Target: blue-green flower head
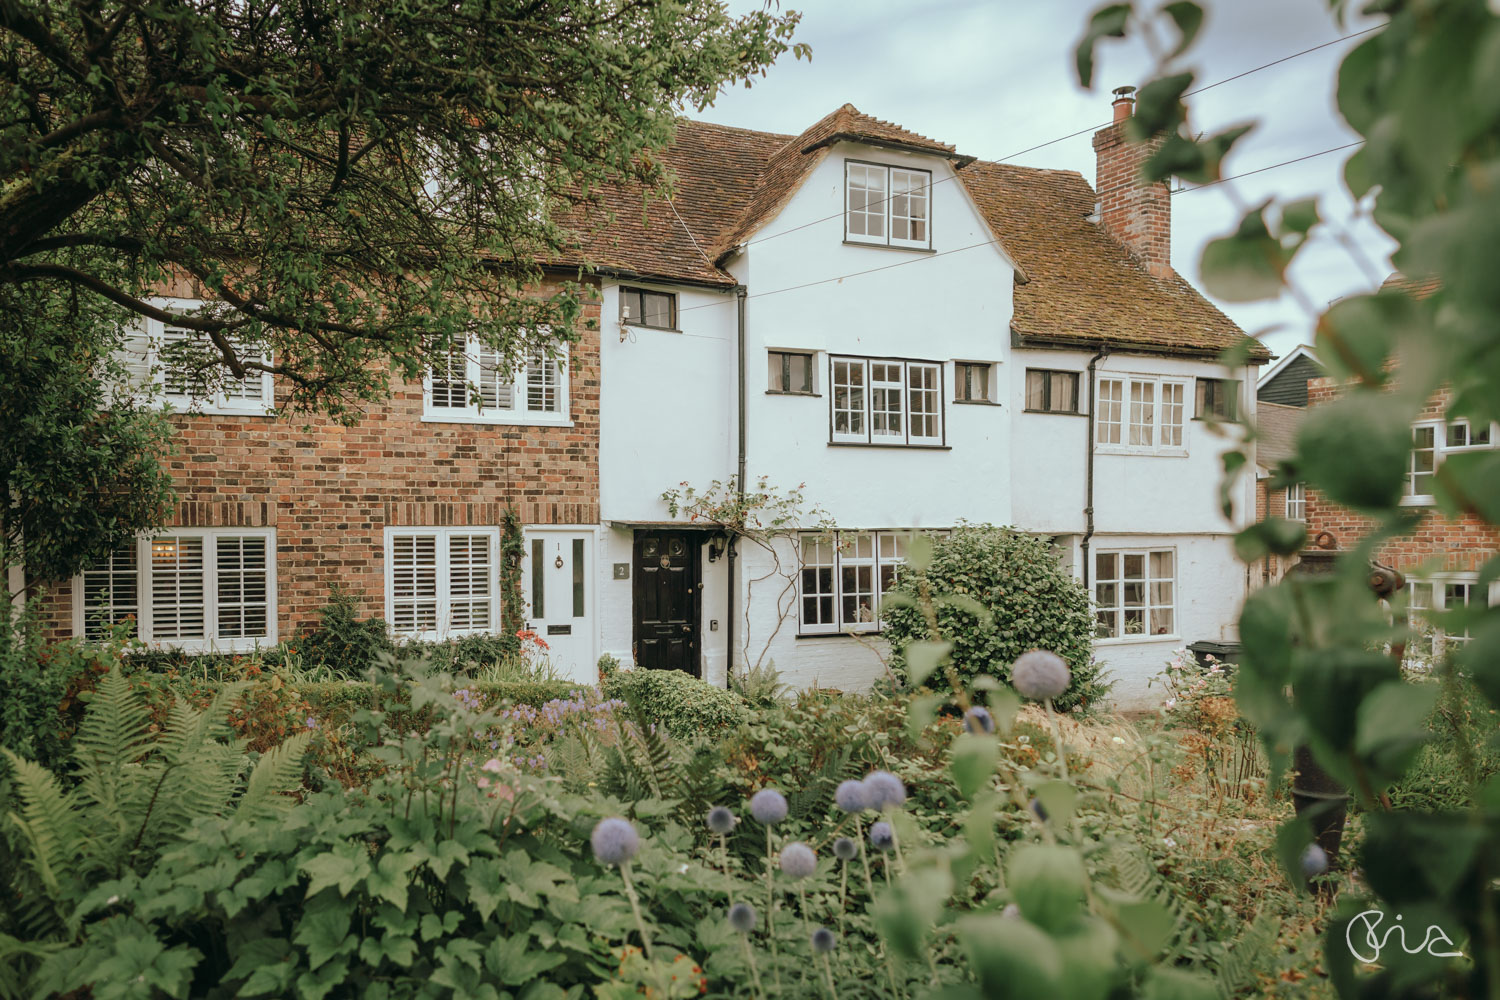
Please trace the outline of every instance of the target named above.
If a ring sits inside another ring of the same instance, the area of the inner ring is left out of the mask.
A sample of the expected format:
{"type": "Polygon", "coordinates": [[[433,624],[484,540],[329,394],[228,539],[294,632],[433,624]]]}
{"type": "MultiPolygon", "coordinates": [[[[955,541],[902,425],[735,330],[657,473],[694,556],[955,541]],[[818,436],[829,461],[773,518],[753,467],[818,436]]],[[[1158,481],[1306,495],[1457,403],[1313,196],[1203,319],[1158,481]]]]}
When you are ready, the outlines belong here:
{"type": "Polygon", "coordinates": [[[826,954],[834,950],[837,945],[837,938],[833,931],[826,927],[820,927],[811,934],[811,944],[814,951],[821,954],[826,954]]]}
{"type": "Polygon", "coordinates": [[[995,722],[990,712],[985,707],[975,706],[970,708],[964,713],[963,722],[966,730],[971,733],[982,734],[992,734],[995,730],[995,722]]]}
{"type": "Polygon", "coordinates": [[[737,902],[728,911],[728,921],[732,928],[738,932],[747,934],[754,930],[757,920],[757,915],[754,907],[746,902],[737,902]]]}
{"type": "Polygon", "coordinates": [[[735,817],[729,809],[721,806],[715,806],[708,811],[705,820],[706,826],[713,834],[726,835],[733,830],[735,823],[735,817]]]}
{"type": "Polygon", "coordinates": [[[856,780],[846,780],[837,786],[834,798],[836,806],[845,813],[857,813],[871,807],[868,789],[863,782],[856,780]]]}
{"type": "Polygon", "coordinates": [[[1309,844],[1300,857],[1300,863],[1302,871],[1305,877],[1310,878],[1324,874],[1329,869],[1329,860],[1326,852],[1319,844],[1309,844]]]}
{"type": "Polygon", "coordinates": [[[901,806],[906,800],[907,792],[904,784],[899,777],[888,771],[879,770],[869,773],[863,782],[870,807],[881,811],[901,806]]]}
{"type": "Polygon", "coordinates": [[[890,823],[883,821],[875,822],[870,828],[869,837],[871,845],[877,849],[883,851],[893,850],[895,846],[895,835],[894,830],[890,823]]]}
{"type": "Polygon", "coordinates": [[[833,852],[838,859],[845,861],[853,860],[858,854],[859,849],[857,844],[853,839],[846,837],[839,837],[833,843],[833,852]]]}
{"type": "Polygon", "coordinates": [[[800,842],[786,844],[780,853],[780,867],[789,877],[799,880],[810,876],[816,871],[816,854],[807,844],[800,842]]]}
{"type": "Polygon", "coordinates": [[[1018,658],[1012,666],[1011,679],[1015,690],[1026,698],[1037,701],[1043,701],[1060,696],[1066,691],[1070,682],[1070,672],[1065,661],[1055,653],[1042,650],[1031,650],[1018,658]]]}
{"type": "Polygon", "coordinates": [[[761,789],[750,798],[750,814],[759,822],[765,825],[772,825],[785,819],[789,808],[785,798],[777,789],[761,789]]]}
{"type": "Polygon", "coordinates": [[[629,862],[637,853],[640,841],[638,833],[630,822],[622,818],[607,818],[599,822],[592,831],[591,844],[596,858],[603,864],[615,866],[629,862]]]}

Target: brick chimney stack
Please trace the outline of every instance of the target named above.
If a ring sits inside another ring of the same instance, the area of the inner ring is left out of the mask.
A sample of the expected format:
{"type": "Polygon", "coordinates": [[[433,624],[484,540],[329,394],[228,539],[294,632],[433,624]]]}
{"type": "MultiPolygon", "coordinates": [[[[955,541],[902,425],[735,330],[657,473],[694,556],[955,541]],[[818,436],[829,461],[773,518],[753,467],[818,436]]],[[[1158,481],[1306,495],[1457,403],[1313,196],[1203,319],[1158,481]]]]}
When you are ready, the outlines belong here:
{"type": "Polygon", "coordinates": [[[1140,179],[1141,167],[1160,142],[1132,144],[1126,136],[1127,121],[1133,115],[1135,87],[1121,87],[1114,90],[1112,123],[1094,134],[1093,143],[1096,154],[1096,189],[1099,200],[1099,220],[1108,232],[1123,243],[1155,276],[1166,277],[1173,273],[1170,257],[1171,221],[1170,191],[1166,182],[1145,185],[1140,179]]]}

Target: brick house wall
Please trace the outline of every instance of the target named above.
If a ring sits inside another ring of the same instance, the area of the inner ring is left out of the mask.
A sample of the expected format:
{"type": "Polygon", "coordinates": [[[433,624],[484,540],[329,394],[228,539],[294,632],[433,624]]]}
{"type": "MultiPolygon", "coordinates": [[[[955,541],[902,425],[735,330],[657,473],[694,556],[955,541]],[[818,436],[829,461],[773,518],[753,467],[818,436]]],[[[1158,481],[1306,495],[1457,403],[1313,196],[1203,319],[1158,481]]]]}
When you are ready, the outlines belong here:
{"type": "MultiPolygon", "coordinates": [[[[1286,488],[1269,489],[1270,478],[1260,477],[1256,481],[1255,502],[1255,521],[1260,522],[1270,517],[1286,517],[1286,488]]],[[[1280,556],[1268,554],[1259,561],[1256,568],[1261,586],[1276,583],[1297,560],[1297,556],[1280,556]]],[[[1309,524],[1309,538],[1313,534],[1309,524]]]]}
{"type": "MultiPolygon", "coordinates": [[[[388,526],[497,526],[507,506],[514,506],[523,524],[595,524],[599,518],[599,306],[596,294],[584,306],[566,369],[571,426],[423,422],[423,385],[394,382],[391,397],[349,428],[319,415],[175,415],[176,451],[168,460],[179,500],[165,527],[271,527],[276,533],[277,635],[286,640],[316,621],[335,584],[358,596],[365,615],[385,614],[384,529],[388,526]]],[[[73,634],[73,583],[61,580],[45,588],[48,630],[54,638],[73,634]]],[[[197,299],[196,289],[184,284],[164,294],[197,299]]],[[[558,283],[549,279],[538,288],[539,295],[556,291],[558,283]]]]}
{"type": "MultiPolygon", "coordinates": [[[[1430,561],[1435,564],[1429,568],[1437,572],[1475,572],[1500,549],[1500,532],[1472,514],[1466,513],[1455,519],[1444,518],[1435,510],[1430,510],[1415,531],[1392,540],[1379,549],[1376,559],[1398,569],[1409,570],[1430,561]]],[[[1371,519],[1334,504],[1310,487],[1307,491],[1308,532],[1310,539],[1322,531],[1328,531],[1337,539],[1339,548],[1348,549],[1374,525],[1371,519]]],[[[1340,388],[1331,378],[1317,378],[1308,381],[1309,405],[1316,406],[1330,401],[1339,394],[1340,388]]],[[[1430,398],[1417,420],[1440,419],[1446,414],[1452,394],[1444,388],[1430,398]]]]}

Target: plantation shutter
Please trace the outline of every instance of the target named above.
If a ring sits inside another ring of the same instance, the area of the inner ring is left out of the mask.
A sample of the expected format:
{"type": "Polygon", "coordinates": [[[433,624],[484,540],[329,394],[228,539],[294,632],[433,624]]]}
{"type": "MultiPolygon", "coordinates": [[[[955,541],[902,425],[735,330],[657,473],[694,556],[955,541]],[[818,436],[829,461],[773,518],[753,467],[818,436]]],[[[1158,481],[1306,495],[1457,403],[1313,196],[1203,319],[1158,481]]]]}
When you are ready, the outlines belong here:
{"type": "Polygon", "coordinates": [[[110,553],[106,560],[83,573],[82,577],[85,639],[101,639],[106,637],[111,626],[133,620],[138,621],[138,563],[136,541],[131,539],[110,553]]]}
{"type": "Polygon", "coordinates": [[[476,345],[476,352],[478,356],[478,384],[481,409],[492,409],[511,410],[514,405],[514,386],[512,378],[502,365],[499,352],[483,345],[476,345]]]}
{"type": "Polygon", "coordinates": [[[487,631],[491,626],[492,591],[491,586],[491,537],[484,535],[451,535],[448,539],[449,601],[449,629],[453,632],[487,631]]]}
{"type": "Polygon", "coordinates": [[[153,381],[149,335],[143,323],[131,329],[122,346],[119,359],[124,369],[125,385],[121,387],[124,394],[132,394],[142,392],[150,388],[153,381]]]}
{"type": "Polygon", "coordinates": [[[430,385],[431,407],[463,409],[467,406],[467,362],[462,341],[451,345],[448,351],[434,359],[430,372],[430,385]]]}
{"type": "Polygon", "coordinates": [[[216,539],[217,601],[217,638],[256,638],[268,636],[268,591],[267,539],[262,536],[245,537],[220,537],[216,539]]]}
{"type": "Polygon", "coordinates": [[[392,628],[401,633],[435,632],[438,622],[438,579],[437,536],[433,534],[396,535],[392,540],[392,628]]]}
{"type": "Polygon", "coordinates": [[[527,366],[527,411],[532,412],[558,412],[560,407],[558,363],[539,352],[534,352],[527,366]]]}
{"type": "MultiPolygon", "coordinates": [[[[230,404],[241,403],[257,403],[263,401],[263,374],[256,370],[248,370],[243,378],[235,378],[231,375],[224,381],[223,390],[226,402],[230,404]]],[[[260,353],[251,351],[242,338],[231,336],[230,341],[237,357],[243,360],[263,361],[264,357],[260,353]]]]}
{"type": "Polygon", "coordinates": [[[206,627],[204,539],[200,537],[164,536],[151,539],[151,584],[150,589],[151,611],[151,638],[158,641],[205,638],[206,627]]]}

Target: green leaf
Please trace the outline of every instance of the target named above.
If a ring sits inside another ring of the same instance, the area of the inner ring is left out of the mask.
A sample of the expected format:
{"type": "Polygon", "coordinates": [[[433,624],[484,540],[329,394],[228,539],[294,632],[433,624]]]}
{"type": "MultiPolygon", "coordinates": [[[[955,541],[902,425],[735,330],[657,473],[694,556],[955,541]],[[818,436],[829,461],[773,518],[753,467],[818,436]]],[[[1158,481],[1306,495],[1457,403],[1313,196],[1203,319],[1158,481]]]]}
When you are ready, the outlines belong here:
{"type": "Polygon", "coordinates": [[[1057,828],[1065,828],[1071,819],[1076,806],[1078,791],[1070,782],[1059,780],[1052,780],[1043,783],[1036,788],[1034,794],[1047,816],[1047,822],[1057,828]]]}
{"type": "Polygon", "coordinates": [[[975,733],[964,733],[953,742],[950,772],[961,795],[971,800],[980,789],[988,787],[998,756],[998,743],[994,737],[975,733]]]}
{"type": "Polygon", "coordinates": [[[1052,938],[1028,921],[992,914],[963,916],[956,923],[957,936],[986,997],[1048,998],[1065,996],[1061,988],[1064,969],[1061,954],[1052,938]]]}
{"type": "Polygon", "coordinates": [[[337,843],[331,851],[315,856],[300,867],[311,879],[307,892],[309,899],[326,887],[337,886],[341,896],[345,896],[371,872],[369,857],[362,845],[349,841],[337,843]]]}
{"type": "Polygon", "coordinates": [[[952,642],[914,641],[907,645],[904,652],[912,685],[919,688],[927,679],[952,652],[953,646],[952,642]]]}
{"type": "Polygon", "coordinates": [[[520,986],[565,962],[568,956],[559,952],[536,949],[528,947],[528,936],[524,931],[508,938],[496,937],[484,951],[483,958],[484,966],[499,977],[502,983],[508,986],[520,986]]]}
{"type": "Polygon", "coordinates": [[[1100,8],[1092,14],[1085,33],[1076,46],[1075,57],[1077,74],[1080,85],[1086,89],[1092,87],[1095,48],[1098,42],[1105,38],[1124,38],[1127,23],[1132,13],[1132,5],[1128,3],[1113,3],[1100,8]]]}
{"type": "Polygon", "coordinates": [[[1173,968],[1155,967],[1148,974],[1141,993],[1142,1000],[1219,1000],[1219,993],[1212,980],[1197,974],[1173,968]]]}
{"type": "Polygon", "coordinates": [[[919,740],[923,733],[936,717],[938,708],[948,700],[948,696],[941,694],[929,694],[913,697],[908,704],[907,717],[907,733],[913,741],[919,740]]]}
{"type": "Polygon", "coordinates": [[[1354,391],[1331,403],[1311,408],[1302,422],[1297,439],[1299,459],[1310,480],[1332,501],[1352,508],[1369,510],[1394,506],[1400,497],[1407,474],[1407,459],[1412,440],[1408,413],[1383,394],[1365,391],[1354,391]]]}
{"type": "Polygon", "coordinates": [[[1062,959],[1063,971],[1063,988],[1059,995],[1072,1000],[1103,1000],[1125,971],[1118,960],[1119,935],[1107,922],[1091,915],[1086,915],[1065,933],[1055,938],[1062,959]]]}
{"type": "Polygon", "coordinates": [[[1176,176],[1189,183],[1208,184],[1222,179],[1222,162],[1237,141],[1250,131],[1253,126],[1245,125],[1230,128],[1200,141],[1191,140],[1177,133],[1169,134],[1158,149],[1147,160],[1142,170],[1142,178],[1150,184],[1176,176]]]}
{"type": "Polygon", "coordinates": [[[1440,690],[1437,684],[1413,684],[1398,680],[1377,687],[1359,707],[1355,751],[1366,758],[1378,784],[1400,777],[1425,742],[1432,737],[1426,722],[1437,702],[1440,690]]]}
{"type": "Polygon", "coordinates": [[[1025,844],[1013,850],[1007,868],[1007,885],[1026,919],[1051,932],[1061,932],[1082,910],[1088,878],[1081,857],[1073,848],[1053,845],[1025,844]]]}
{"type": "Polygon", "coordinates": [[[1003,737],[1008,737],[1013,730],[1016,718],[1023,703],[1019,695],[1010,687],[1000,684],[988,695],[988,704],[998,732],[1003,737]]]}
{"type": "Polygon", "coordinates": [[[1134,112],[1127,124],[1127,133],[1132,142],[1145,142],[1162,133],[1173,132],[1186,120],[1186,110],[1182,103],[1182,94],[1192,85],[1193,73],[1185,72],[1151,81],[1138,91],[1134,112]]]}
{"type": "Polygon", "coordinates": [[[1305,198],[1288,203],[1281,208],[1281,230],[1306,236],[1310,229],[1320,221],[1317,198],[1305,198]]]}
{"type": "Polygon", "coordinates": [[[1203,250],[1200,265],[1203,282],[1208,293],[1227,302],[1246,302],[1279,297],[1284,284],[1284,276],[1291,254],[1269,233],[1264,218],[1265,205],[1244,215],[1234,234],[1210,241],[1203,250]]]}
{"type": "Polygon", "coordinates": [[[409,884],[408,873],[415,865],[415,861],[410,854],[387,852],[380,857],[375,870],[366,876],[365,887],[372,897],[384,899],[403,912],[407,906],[409,884]]]}
{"type": "Polygon", "coordinates": [[[1161,10],[1174,21],[1179,33],[1179,41],[1168,57],[1173,59],[1187,50],[1196,38],[1204,20],[1204,12],[1199,5],[1188,0],[1175,0],[1164,5],[1161,10]]]}
{"type": "Polygon", "coordinates": [[[306,949],[309,968],[315,970],[334,956],[353,950],[357,943],[355,938],[348,933],[352,914],[348,906],[339,901],[329,905],[314,905],[305,910],[298,922],[292,939],[306,949]]]}
{"type": "Polygon", "coordinates": [[[1292,555],[1301,550],[1306,540],[1307,529],[1304,522],[1277,517],[1269,517],[1248,527],[1235,535],[1234,542],[1236,554],[1242,562],[1251,563],[1261,558],[1269,552],[1278,555],[1292,555]]]}
{"type": "Polygon", "coordinates": [[[1477,515],[1490,525],[1500,524],[1500,452],[1486,451],[1453,454],[1445,458],[1435,481],[1434,495],[1441,509],[1451,518],[1468,513],[1477,515]]]}
{"type": "Polygon", "coordinates": [[[1131,950],[1139,955],[1154,958],[1159,955],[1172,938],[1176,928],[1176,919],[1170,909],[1156,899],[1145,899],[1114,904],[1115,926],[1131,945],[1131,950]]]}
{"type": "Polygon", "coordinates": [[[953,879],[945,867],[928,867],[911,871],[898,882],[892,890],[878,894],[873,909],[875,923],[881,935],[897,954],[908,960],[916,959],[926,953],[932,930],[942,912],[944,904],[953,891],[953,879]]]}

